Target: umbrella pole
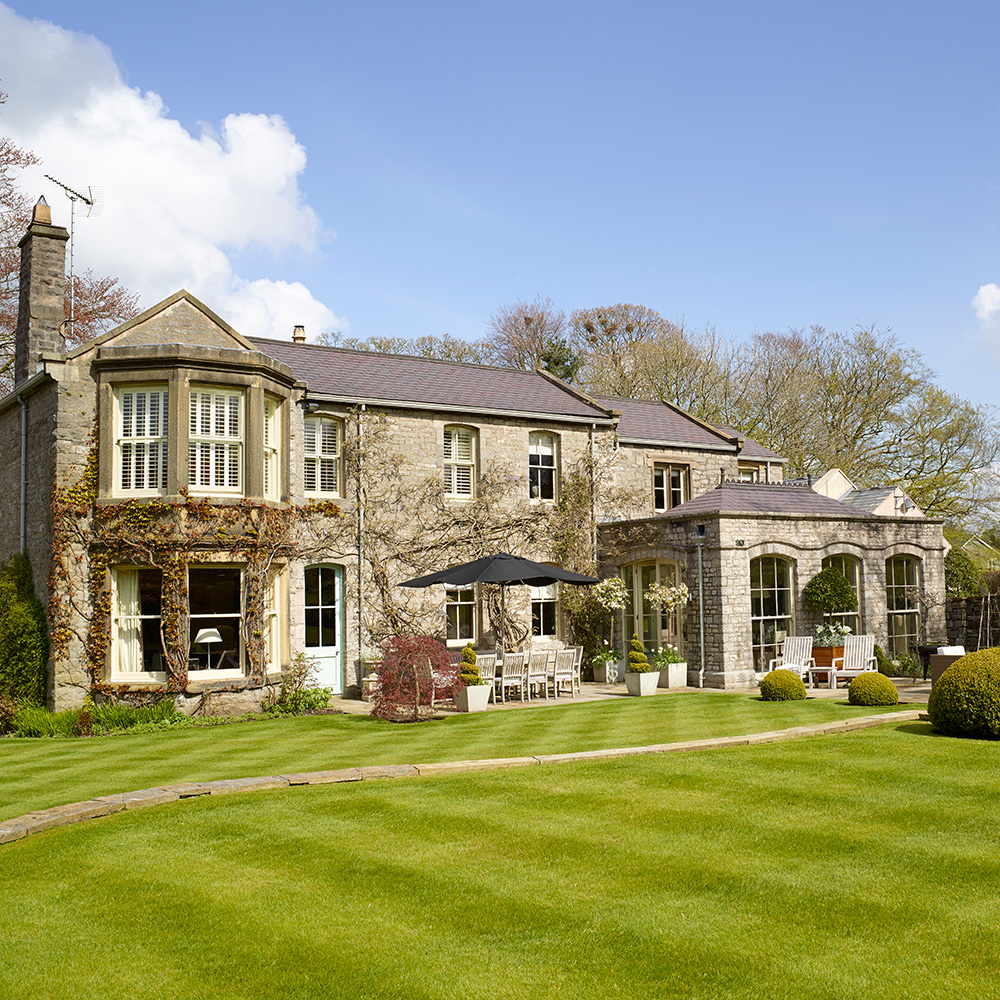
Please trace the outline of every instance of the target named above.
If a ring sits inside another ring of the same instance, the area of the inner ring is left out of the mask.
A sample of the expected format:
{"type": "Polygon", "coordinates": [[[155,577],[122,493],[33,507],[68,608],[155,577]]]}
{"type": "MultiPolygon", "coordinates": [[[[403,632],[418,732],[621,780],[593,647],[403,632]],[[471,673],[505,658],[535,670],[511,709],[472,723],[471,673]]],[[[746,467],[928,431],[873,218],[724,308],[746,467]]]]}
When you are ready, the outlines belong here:
{"type": "Polygon", "coordinates": [[[505,652],[505,641],[506,637],[505,622],[505,584],[501,583],[501,632],[500,641],[498,645],[502,652],[505,652]]]}

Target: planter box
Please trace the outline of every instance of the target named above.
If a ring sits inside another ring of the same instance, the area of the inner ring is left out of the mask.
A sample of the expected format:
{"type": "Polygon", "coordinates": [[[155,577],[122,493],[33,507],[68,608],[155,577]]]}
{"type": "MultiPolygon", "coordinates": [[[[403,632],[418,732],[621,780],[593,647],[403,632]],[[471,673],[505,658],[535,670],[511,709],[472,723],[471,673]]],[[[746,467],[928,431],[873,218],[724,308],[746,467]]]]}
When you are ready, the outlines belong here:
{"type": "Polygon", "coordinates": [[[687,663],[684,662],[670,664],[659,671],[659,680],[658,687],[663,688],[675,688],[687,686],[687,663]]]}
{"type": "MultiPolygon", "coordinates": [[[[818,647],[814,646],[812,651],[817,670],[832,669],[832,660],[835,658],[841,658],[844,654],[844,646],[828,647],[818,647]]],[[[829,683],[829,673],[819,683],[829,683]]],[[[818,682],[814,678],[814,683],[818,682]]]]}
{"type": "Polygon", "coordinates": [[[618,683],[622,678],[623,670],[621,661],[617,661],[602,665],[593,665],[595,683],[618,683]]]}
{"type": "Polygon", "coordinates": [[[486,684],[463,687],[455,696],[456,706],[459,712],[476,712],[485,711],[488,707],[491,685],[486,684]]]}
{"type": "Polygon", "coordinates": [[[624,676],[627,691],[630,696],[643,696],[655,694],[660,675],[660,671],[650,671],[645,673],[626,672],[624,676]]]}

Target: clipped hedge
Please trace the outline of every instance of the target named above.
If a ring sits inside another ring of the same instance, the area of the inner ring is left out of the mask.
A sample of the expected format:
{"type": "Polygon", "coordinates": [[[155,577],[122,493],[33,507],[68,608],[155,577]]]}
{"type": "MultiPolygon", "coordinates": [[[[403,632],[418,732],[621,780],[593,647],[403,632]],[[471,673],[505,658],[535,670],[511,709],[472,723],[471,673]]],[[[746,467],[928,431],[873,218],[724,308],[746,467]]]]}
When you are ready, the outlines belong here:
{"type": "Polygon", "coordinates": [[[876,671],[870,671],[861,674],[854,678],[849,685],[848,698],[850,704],[862,706],[886,706],[898,704],[898,692],[892,681],[881,673],[876,671]]]}
{"type": "Polygon", "coordinates": [[[777,669],[766,674],[760,683],[760,691],[762,699],[766,701],[790,701],[806,699],[806,689],[804,683],[799,675],[789,670],[777,669]]]}
{"type": "Polygon", "coordinates": [[[44,608],[34,593],[30,562],[25,555],[14,555],[0,570],[0,693],[17,700],[38,704],[43,703],[45,692],[45,670],[48,657],[48,638],[44,608]]]}
{"type": "Polygon", "coordinates": [[[934,684],[928,703],[928,712],[934,728],[945,735],[985,739],[1000,739],[1000,648],[989,648],[963,656],[952,664],[934,684]]]}

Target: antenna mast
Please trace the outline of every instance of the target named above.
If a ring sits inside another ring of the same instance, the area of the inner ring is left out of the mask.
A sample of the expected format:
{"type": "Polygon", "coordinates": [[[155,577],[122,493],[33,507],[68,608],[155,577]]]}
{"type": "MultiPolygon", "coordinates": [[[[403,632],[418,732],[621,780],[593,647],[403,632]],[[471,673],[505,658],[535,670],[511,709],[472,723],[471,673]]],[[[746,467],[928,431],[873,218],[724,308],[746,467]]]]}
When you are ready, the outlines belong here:
{"type": "Polygon", "coordinates": [[[62,188],[71,202],[70,249],[70,309],[69,326],[72,331],[75,318],[74,287],[74,250],[75,218],[75,204],[79,200],[88,206],[88,216],[100,207],[100,194],[91,187],[88,187],[88,196],[73,189],[46,173],[45,177],[62,188]]]}

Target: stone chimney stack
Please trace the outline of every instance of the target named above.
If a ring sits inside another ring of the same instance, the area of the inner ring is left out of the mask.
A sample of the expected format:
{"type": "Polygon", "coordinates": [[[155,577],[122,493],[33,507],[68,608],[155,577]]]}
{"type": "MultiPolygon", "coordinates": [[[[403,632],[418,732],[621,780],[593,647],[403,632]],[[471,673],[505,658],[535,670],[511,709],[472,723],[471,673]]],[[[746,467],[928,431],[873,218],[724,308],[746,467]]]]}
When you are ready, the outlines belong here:
{"type": "Polygon", "coordinates": [[[43,352],[65,352],[65,338],[60,327],[64,319],[65,271],[66,244],[69,238],[67,228],[52,225],[50,208],[42,196],[34,207],[32,222],[19,244],[21,252],[19,302],[15,339],[15,387],[32,376],[38,368],[40,356],[43,352]]]}
{"type": "Polygon", "coordinates": [[[304,325],[295,325],[293,331],[292,339],[294,343],[306,343],[306,338],[305,329],[304,325]]]}

